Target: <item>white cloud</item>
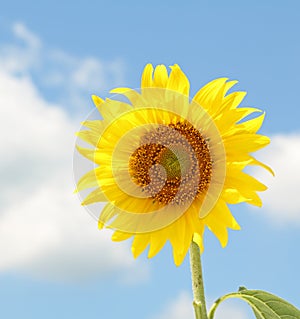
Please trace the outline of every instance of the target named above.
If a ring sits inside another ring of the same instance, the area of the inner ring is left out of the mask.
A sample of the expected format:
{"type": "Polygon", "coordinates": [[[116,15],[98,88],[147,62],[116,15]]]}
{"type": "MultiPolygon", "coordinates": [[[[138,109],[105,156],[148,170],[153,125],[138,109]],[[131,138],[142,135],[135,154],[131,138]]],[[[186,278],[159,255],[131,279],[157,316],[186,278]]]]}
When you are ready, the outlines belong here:
{"type": "MultiPolygon", "coordinates": [[[[161,313],[150,318],[153,319],[170,319],[168,318],[177,319],[181,319],[194,318],[194,311],[192,297],[189,293],[185,292],[181,292],[176,298],[163,309],[161,313]]],[[[242,309],[240,305],[234,305],[230,302],[226,302],[217,308],[214,319],[246,319],[250,318],[247,313],[244,309],[242,309]]]]}
{"type": "Polygon", "coordinates": [[[32,70],[36,68],[40,59],[41,53],[41,42],[39,38],[25,27],[22,23],[15,23],[12,27],[12,32],[14,36],[18,43],[2,45],[0,47],[0,69],[6,71],[6,72],[23,73],[30,69],[32,70]]]}
{"type": "Polygon", "coordinates": [[[161,313],[150,318],[152,319],[168,319],[170,318],[175,319],[179,319],[194,318],[194,313],[191,296],[186,292],[181,292],[177,297],[177,298],[170,303],[166,305],[166,306],[162,311],[161,313]]]}
{"type": "Polygon", "coordinates": [[[13,25],[13,32],[15,35],[16,36],[21,39],[25,42],[28,43],[29,47],[34,48],[38,48],[41,46],[41,42],[39,38],[33,33],[29,30],[21,23],[18,22],[13,25]]]}
{"type": "Polygon", "coordinates": [[[0,252],[2,257],[0,263],[0,271],[12,271],[42,279],[65,281],[79,281],[85,279],[90,280],[96,278],[119,273],[119,279],[125,281],[134,281],[143,280],[147,273],[147,269],[137,263],[130,254],[130,250],[127,244],[118,245],[110,241],[111,232],[107,231],[101,232],[97,230],[97,224],[80,206],[77,198],[72,194],[70,184],[60,180],[67,177],[63,174],[41,184],[39,189],[22,201],[16,201],[9,206],[0,220],[0,252]]]}
{"type": "Polygon", "coordinates": [[[262,170],[255,170],[255,176],[266,184],[269,188],[266,192],[260,193],[263,201],[263,211],[267,213],[271,218],[272,220],[281,224],[296,223],[300,223],[300,198],[299,194],[300,184],[300,171],[299,167],[300,163],[300,133],[295,133],[293,134],[279,134],[271,137],[271,145],[259,154],[259,158],[265,163],[272,167],[275,173],[275,178],[262,170]]]}
{"type": "Polygon", "coordinates": [[[66,103],[73,108],[82,108],[86,106],[86,100],[81,96],[87,96],[93,93],[99,94],[99,92],[107,90],[119,84],[123,80],[124,65],[120,58],[116,57],[114,59],[106,61],[91,56],[85,57],[79,57],[54,48],[48,48],[37,35],[32,32],[22,23],[15,23],[12,27],[12,32],[15,38],[15,44],[4,44],[0,45],[0,69],[16,75],[34,75],[37,85],[42,87],[46,90],[49,89],[53,92],[55,92],[56,100],[61,103],[66,103]]]}
{"type": "Polygon", "coordinates": [[[67,116],[63,110],[57,106],[49,104],[41,97],[35,89],[31,81],[28,77],[23,77],[17,78],[5,73],[0,73],[0,83],[1,127],[0,141],[1,145],[5,145],[5,151],[1,158],[1,182],[3,190],[0,195],[0,199],[11,201],[11,196],[21,195],[21,193],[26,196],[39,184],[36,181],[42,182],[59,169],[63,169],[67,162],[68,156],[68,152],[73,141],[72,133],[76,127],[68,120],[67,116]],[[17,191],[19,187],[22,187],[22,192],[17,191]],[[15,180],[12,185],[12,178],[15,180]],[[10,189],[10,186],[15,186],[10,189]]]}
{"type": "Polygon", "coordinates": [[[252,319],[254,315],[250,313],[248,306],[248,305],[243,304],[243,306],[239,304],[235,303],[231,301],[225,301],[224,303],[220,304],[215,313],[214,319],[252,319]]]}
{"type": "MultiPolygon", "coordinates": [[[[69,117],[60,105],[48,103],[39,92],[27,72],[15,74],[16,69],[0,70],[0,142],[2,146],[0,172],[0,206],[0,272],[20,273],[45,280],[78,280],[118,274],[120,280],[131,281],[146,279],[148,269],[139,261],[135,261],[130,253],[129,242],[119,244],[111,242],[109,231],[98,231],[97,224],[85,211],[81,206],[77,196],[73,195],[72,172],[72,158],[76,131],[79,124],[69,117]]],[[[28,42],[31,46],[38,46],[39,40],[20,24],[14,28],[18,35],[28,42]]]]}

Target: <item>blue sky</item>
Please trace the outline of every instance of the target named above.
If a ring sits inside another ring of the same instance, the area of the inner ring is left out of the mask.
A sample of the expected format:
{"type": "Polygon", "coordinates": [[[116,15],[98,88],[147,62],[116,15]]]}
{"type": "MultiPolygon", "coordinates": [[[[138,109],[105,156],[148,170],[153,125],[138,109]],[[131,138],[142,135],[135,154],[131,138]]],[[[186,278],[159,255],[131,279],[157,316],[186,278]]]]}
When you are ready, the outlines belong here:
{"type": "MultiPolygon", "coordinates": [[[[171,65],[177,62],[190,79],[192,93],[212,79],[223,76],[239,80],[237,88],[249,92],[243,103],[266,110],[267,117],[261,132],[272,137],[272,145],[259,155],[275,169],[275,180],[259,170],[256,175],[271,187],[262,198],[265,204],[262,209],[254,209],[242,204],[231,208],[243,231],[229,233],[229,245],[223,250],[212,234],[206,231],[203,261],[207,297],[210,302],[226,292],[235,291],[240,284],[252,289],[264,289],[279,295],[300,307],[299,289],[300,200],[298,194],[300,175],[298,164],[300,160],[299,99],[300,49],[299,37],[300,25],[300,5],[298,1],[253,1],[249,2],[233,1],[153,1],[149,2],[133,1],[75,1],[11,1],[1,4],[0,21],[0,79],[1,141],[4,146],[0,161],[1,181],[0,208],[0,306],[2,317],[31,319],[40,318],[105,318],[178,319],[192,317],[190,278],[188,257],[178,269],[173,263],[168,245],[154,259],[148,260],[145,253],[136,261],[131,257],[129,243],[110,243],[109,232],[98,232],[96,224],[80,205],[78,199],[72,193],[72,155],[74,144],[74,133],[79,127],[80,122],[92,108],[90,95],[94,93],[105,97],[110,89],[116,86],[138,87],[142,69],[146,63],[171,65]]],[[[224,318],[249,319],[251,315],[242,304],[227,303],[224,307],[224,318]]]]}

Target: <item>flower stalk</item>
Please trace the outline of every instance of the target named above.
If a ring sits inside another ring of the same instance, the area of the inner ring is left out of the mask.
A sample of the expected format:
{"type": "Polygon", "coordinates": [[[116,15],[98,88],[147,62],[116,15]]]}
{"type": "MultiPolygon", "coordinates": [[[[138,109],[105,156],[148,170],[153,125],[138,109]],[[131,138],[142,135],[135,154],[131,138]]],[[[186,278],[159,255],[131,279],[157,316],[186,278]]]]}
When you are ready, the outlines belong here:
{"type": "Polygon", "coordinates": [[[190,262],[192,281],[193,296],[194,298],[193,303],[195,314],[196,319],[208,319],[205,299],[204,288],[201,259],[199,247],[196,243],[192,241],[190,248],[190,262]]]}

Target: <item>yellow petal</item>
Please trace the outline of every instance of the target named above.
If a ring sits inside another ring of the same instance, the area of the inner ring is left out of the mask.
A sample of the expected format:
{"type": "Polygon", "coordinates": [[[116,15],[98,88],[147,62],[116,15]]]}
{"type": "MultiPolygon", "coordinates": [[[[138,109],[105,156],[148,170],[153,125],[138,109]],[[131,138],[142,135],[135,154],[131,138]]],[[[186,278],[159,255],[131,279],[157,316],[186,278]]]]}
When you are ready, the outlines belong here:
{"type": "Polygon", "coordinates": [[[157,65],[154,72],[153,86],[158,87],[164,88],[167,87],[168,79],[168,73],[166,67],[163,65],[157,65]]]}
{"type": "Polygon", "coordinates": [[[94,149],[96,150],[81,147],[77,145],[76,144],[76,148],[79,153],[91,161],[99,165],[102,163],[103,163],[107,156],[104,152],[103,155],[99,149],[94,149]]]}
{"type": "Polygon", "coordinates": [[[249,165],[257,165],[262,167],[269,171],[274,177],[275,175],[275,174],[273,170],[267,165],[258,160],[251,156],[250,159],[251,157],[251,162],[250,160],[249,165]]]}
{"type": "Polygon", "coordinates": [[[205,222],[210,230],[212,231],[219,240],[223,248],[227,245],[228,240],[228,236],[227,227],[236,230],[240,229],[239,225],[231,214],[229,209],[226,203],[221,198],[219,200],[213,209],[205,218],[205,222]]]}
{"type": "Polygon", "coordinates": [[[256,193],[255,192],[252,196],[251,200],[247,202],[250,204],[254,206],[261,207],[262,207],[262,202],[258,194],[256,193]]]}
{"type": "Polygon", "coordinates": [[[104,121],[102,120],[90,120],[80,123],[84,126],[91,129],[92,130],[96,132],[98,133],[96,134],[101,134],[103,132],[104,126],[104,121]]]}
{"type": "Polygon", "coordinates": [[[104,224],[105,224],[107,228],[110,228],[108,224],[116,215],[117,214],[117,210],[116,210],[114,205],[112,203],[108,202],[103,209],[100,214],[99,221],[104,224]]]}
{"type": "Polygon", "coordinates": [[[105,226],[103,222],[99,220],[98,223],[98,229],[100,229],[100,230],[104,228],[104,226],[105,226]]]}
{"type": "MultiPolygon", "coordinates": [[[[169,239],[173,248],[173,257],[175,265],[178,266],[182,263],[186,255],[191,243],[192,237],[192,233],[187,224],[185,220],[185,216],[183,216],[180,218],[171,225],[168,227],[170,228],[169,239]]],[[[187,214],[188,212],[184,213],[187,214]]]]}
{"type": "Polygon", "coordinates": [[[174,64],[176,65],[169,67],[171,68],[171,72],[169,78],[167,88],[171,90],[173,90],[188,96],[189,94],[189,90],[190,86],[189,81],[185,75],[177,64],[174,64]]]}
{"type": "Polygon", "coordinates": [[[108,201],[106,197],[103,193],[100,188],[97,188],[97,189],[93,191],[86,197],[82,203],[82,205],[86,205],[98,202],[106,202],[108,201]]]}
{"type": "Polygon", "coordinates": [[[230,89],[236,84],[239,82],[236,80],[230,80],[232,81],[228,81],[225,83],[224,92],[224,97],[230,89]]]}
{"type": "Polygon", "coordinates": [[[222,194],[222,198],[229,204],[236,204],[244,202],[248,202],[252,201],[252,197],[254,196],[245,197],[245,195],[240,193],[237,189],[231,188],[227,188],[223,190],[222,194]]]}
{"type": "Polygon", "coordinates": [[[133,235],[129,233],[127,233],[120,231],[115,231],[112,236],[112,240],[117,242],[121,241],[126,240],[132,237],[133,235]]]}
{"type": "Polygon", "coordinates": [[[216,125],[219,129],[222,134],[222,136],[224,135],[225,136],[233,132],[227,132],[232,129],[235,124],[243,119],[247,116],[255,112],[257,112],[261,113],[261,110],[254,108],[242,107],[244,108],[238,108],[234,110],[229,110],[225,112],[222,112],[214,118],[215,123],[216,125]]]}
{"type": "Polygon", "coordinates": [[[205,108],[209,113],[211,113],[210,106],[212,102],[213,102],[220,92],[223,94],[224,87],[225,83],[228,79],[229,78],[218,78],[208,83],[199,90],[194,97],[193,100],[194,101],[200,105],[200,106],[205,108]]]}
{"type": "Polygon", "coordinates": [[[258,191],[264,191],[268,188],[266,186],[253,177],[244,172],[232,169],[227,171],[227,174],[225,182],[225,187],[235,186],[231,188],[236,188],[237,190],[240,186],[245,187],[251,190],[258,191]]]}
{"type": "Polygon", "coordinates": [[[145,88],[152,87],[153,85],[153,78],[152,80],[153,72],[153,68],[152,64],[147,64],[144,69],[141,80],[141,88],[145,88]]]}
{"type": "Polygon", "coordinates": [[[238,134],[227,137],[224,137],[223,141],[226,152],[227,155],[231,155],[233,159],[234,158],[236,154],[249,153],[254,152],[262,148],[270,143],[270,139],[268,137],[256,134],[250,134],[246,133],[244,134],[238,134]]]}
{"type": "Polygon", "coordinates": [[[150,239],[150,235],[147,233],[143,234],[141,234],[135,235],[134,240],[133,240],[131,249],[133,254],[134,258],[137,258],[147,247],[149,243],[150,239]]]}
{"type": "Polygon", "coordinates": [[[216,207],[218,210],[217,215],[218,213],[218,219],[227,227],[234,230],[240,230],[240,226],[235,219],[231,213],[227,205],[224,201],[220,199],[217,204],[216,207]]]}
{"type": "Polygon", "coordinates": [[[216,216],[212,214],[208,214],[209,218],[207,218],[206,222],[207,226],[212,233],[217,237],[220,243],[223,248],[227,245],[228,241],[228,233],[226,227],[219,222],[218,221],[216,216]]]}
{"type": "Polygon", "coordinates": [[[261,127],[265,117],[265,113],[263,113],[263,114],[257,117],[247,121],[241,123],[236,126],[236,129],[241,131],[242,132],[252,133],[253,134],[257,132],[261,127]]]}
{"type": "Polygon", "coordinates": [[[237,91],[227,95],[224,99],[222,107],[222,110],[236,109],[240,104],[245,97],[247,93],[242,91],[237,91]]]}
{"type": "Polygon", "coordinates": [[[262,203],[261,200],[255,191],[264,191],[268,188],[263,184],[261,183],[253,177],[243,172],[236,170],[232,170],[228,172],[224,185],[224,189],[228,189],[232,191],[223,192],[224,199],[228,200],[229,203],[235,201],[236,199],[236,203],[243,201],[245,201],[253,205],[261,207],[262,203]]]}
{"type": "Polygon", "coordinates": [[[76,135],[84,141],[88,143],[93,146],[97,146],[98,143],[101,136],[101,135],[94,131],[90,130],[83,130],[76,133],[76,135]]]}
{"type": "Polygon", "coordinates": [[[103,118],[108,121],[112,121],[122,114],[128,111],[132,110],[132,106],[126,103],[117,100],[111,99],[106,99],[105,102],[100,105],[99,105],[98,109],[103,118]]]}
{"type": "Polygon", "coordinates": [[[135,90],[128,88],[116,88],[112,90],[111,89],[110,93],[121,94],[125,96],[131,103],[133,107],[137,107],[135,106],[141,107],[145,105],[145,102],[141,94],[140,94],[135,90]]]}
{"type": "Polygon", "coordinates": [[[92,95],[92,99],[95,105],[99,111],[100,112],[99,106],[100,107],[103,102],[104,104],[104,100],[98,96],[94,95],[92,95]]]}
{"type": "Polygon", "coordinates": [[[148,258],[151,258],[155,256],[162,248],[165,244],[167,240],[167,232],[164,228],[163,230],[156,231],[151,234],[150,237],[150,248],[148,254],[148,258]]]}
{"type": "Polygon", "coordinates": [[[97,174],[98,170],[99,169],[96,169],[92,170],[87,173],[82,177],[80,179],[77,183],[77,187],[76,192],[80,191],[84,189],[96,187],[100,186],[98,184],[97,174]]]}

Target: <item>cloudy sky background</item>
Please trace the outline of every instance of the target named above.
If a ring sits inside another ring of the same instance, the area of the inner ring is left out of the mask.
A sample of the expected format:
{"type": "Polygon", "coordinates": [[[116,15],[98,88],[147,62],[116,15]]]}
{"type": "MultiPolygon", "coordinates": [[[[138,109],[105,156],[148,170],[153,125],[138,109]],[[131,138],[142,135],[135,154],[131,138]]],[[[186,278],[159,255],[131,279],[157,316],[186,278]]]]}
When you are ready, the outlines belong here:
{"type": "MultiPolygon", "coordinates": [[[[243,231],[231,232],[228,247],[222,250],[215,237],[206,231],[203,260],[206,289],[209,305],[222,294],[237,290],[240,284],[252,289],[263,289],[279,295],[300,307],[299,247],[300,237],[300,131],[299,127],[300,45],[300,3],[296,1],[252,1],[247,4],[236,1],[153,1],[149,2],[95,1],[11,1],[1,4],[0,21],[0,141],[2,146],[0,164],[0,307],[3,318],[14,319],[63,318],[105,318],[178,319],[193,318],[188,257],[179,268],[173,265],[170,247],[166,246],[160,254],[150,261],[144,253],[138,260],[133,260],[130,251],[130,242],[111,243],[109,231],[99,232],[95,222],[80,205],[78,198],[73,194],[72,159],[76,132],[82,119],[92,110],[91,93],[106,97],[110,88],[118,86],[138,87],[142,69],[146,63],[171,65],[177,62],[190,79],[192,93],[207,82],[219,76],[240,80],[237,88],[249,92],[243,103],[266,110],[266,120],[261,133],[272,136],[272,145],[258,155],[276,171],[275,179],[259,169],[255,170],[256,176],[270,187],[263,196],[264,207],[260,209],[239,205],[231,208],[243,231]]],[[[242,303],[230,301],[220,307],[217,318],[251,319],[252,315],[242,303]]]]}

